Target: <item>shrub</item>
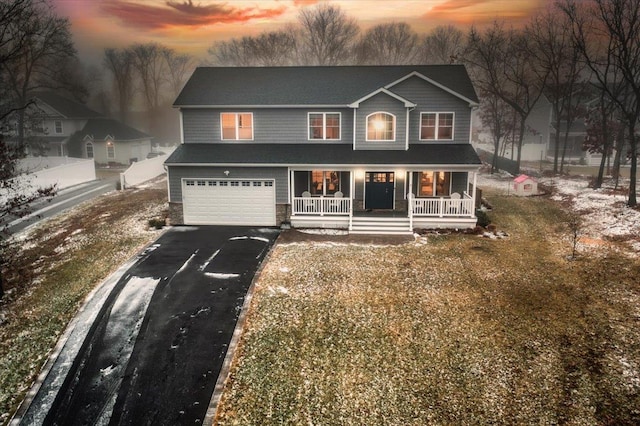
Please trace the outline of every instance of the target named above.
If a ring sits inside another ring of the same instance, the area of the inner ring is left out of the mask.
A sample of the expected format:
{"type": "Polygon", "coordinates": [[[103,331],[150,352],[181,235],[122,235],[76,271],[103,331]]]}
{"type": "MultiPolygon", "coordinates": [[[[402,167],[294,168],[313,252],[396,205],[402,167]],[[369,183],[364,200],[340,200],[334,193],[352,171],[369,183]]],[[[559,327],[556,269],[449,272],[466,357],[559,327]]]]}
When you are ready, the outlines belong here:
{"type": "Polygon", "coordinates": [[[486,227],[491,223],[489,216],[486,211],[481,209],[477,209],[476,212],[477,222],[477,226],[486,227]]]}
{"type": "Polygon", "coordinates": [[[148,221],[149,226],[154,228],[157,229],[161,229],[165,226],[166,222],[165,219],[161,218],[153,218],[148,221]]]}

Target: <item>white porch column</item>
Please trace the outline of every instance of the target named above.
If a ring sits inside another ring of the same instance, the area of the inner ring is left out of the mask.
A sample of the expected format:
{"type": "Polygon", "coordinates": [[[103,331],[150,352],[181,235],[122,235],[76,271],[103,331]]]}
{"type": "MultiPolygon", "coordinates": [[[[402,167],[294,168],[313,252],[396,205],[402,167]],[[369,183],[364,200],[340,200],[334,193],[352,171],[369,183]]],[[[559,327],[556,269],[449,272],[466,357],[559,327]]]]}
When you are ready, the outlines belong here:
{"type": "Polygon", "coordinates": [[[294,190],[295,188],[294,175],[294,171],[290,169],[289,170],[289,200],[288,200],[291,207],[291,215],[295,214],[294,213],[294,205],[293,201],[295,196],[294,190]]]}
{"type": "Polygon", "coordinates": [[[471,194],[472,198],[472,208],[470,213],[470,217],[474,217],[475,215],[476,196],[477,192],[476,188],[477,180],[477,171],[473,171],[473,193],[471,194]]]}

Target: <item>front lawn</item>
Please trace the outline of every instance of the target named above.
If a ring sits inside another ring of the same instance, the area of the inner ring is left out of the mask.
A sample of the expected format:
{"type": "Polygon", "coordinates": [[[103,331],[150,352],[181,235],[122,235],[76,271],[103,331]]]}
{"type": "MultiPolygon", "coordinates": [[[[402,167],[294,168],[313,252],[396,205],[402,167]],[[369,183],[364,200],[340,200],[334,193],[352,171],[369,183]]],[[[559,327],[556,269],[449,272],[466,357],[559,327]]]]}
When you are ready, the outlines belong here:
{"type": "Polygon", "coordinates": [[[490,217],[511,236],[497,241],[464,234],[432,235],[415,243],[393,246],[350,245],[307,243],[277,246],[259,279],[245,329],[216,418],[220,425],[319,424],[361,425],[488,424],[640,424],[640,260],[615,251],[615,242],[610,250],[593,254],[585,253],[574,261],[566,260],[572,249],[565,225],[567,217],[552,201],[542,198],[522,199],[489,194],[495,208],[490,217]]]}
{"type": "Polygon", "coordinates": [[[150,187],[110,193],[76,207],[54,218],[44,221],[33,229],[20,235],[14,243],[18,252],[13,263],[3,271],[5,277],[7,294],[0,304],[0,424],[7,423],[32,384],[57,341],[87,296],[94,288],[143,247],[158,237],[160,231],[148,228],[148,220],[159,216],[166,207],[166,181],[162,180],[150,187]]]}

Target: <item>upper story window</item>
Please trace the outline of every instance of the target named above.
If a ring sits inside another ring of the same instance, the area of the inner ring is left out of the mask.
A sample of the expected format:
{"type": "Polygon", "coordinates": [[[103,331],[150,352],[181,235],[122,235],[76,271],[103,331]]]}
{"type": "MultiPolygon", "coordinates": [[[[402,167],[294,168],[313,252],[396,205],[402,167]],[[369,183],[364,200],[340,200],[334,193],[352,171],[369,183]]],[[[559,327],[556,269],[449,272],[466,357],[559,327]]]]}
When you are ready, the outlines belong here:
{"type": "Polygon", "coordinates": [[[57,119],[54,123],[55,133],[58,134],[62,134],[63,132],[63,128],[62,121],[58,120],[57,119]]]}
{"type": "Polygon", "coordinates": [[[381,112],[377,112],[367,116],[367,122],[366,141],[391,141],[395,140],[395,117],[393,114],[381,112]]]}
{"type": "Polygon", "coordinates": [[[421,113],[420,140],[453,140],[454,113],[444,113],[421,113]]]}
{"type": "Polygon", "coordinates": [[[253,140],[253,113],[221,113],[221,122],[222,140],[253,140]]]}
{"type": "Polygon", "coordinates": [[[308,140],[340,140],[341,113],[309,113],[308,116],[309,131],[308,140]]]}

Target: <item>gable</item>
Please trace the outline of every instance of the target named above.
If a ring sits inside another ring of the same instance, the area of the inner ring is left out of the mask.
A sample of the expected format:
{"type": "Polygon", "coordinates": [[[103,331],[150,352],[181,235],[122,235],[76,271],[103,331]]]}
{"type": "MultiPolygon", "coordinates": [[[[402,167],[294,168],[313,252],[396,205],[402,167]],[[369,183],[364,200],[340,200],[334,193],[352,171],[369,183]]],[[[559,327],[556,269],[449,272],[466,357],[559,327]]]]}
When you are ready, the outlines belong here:
{"type": "Polygon", "coordinates": [[[468,99],[461,97],[454,93],[417,76],[411,76],[396,82],[392,88],[393,92],[401,96],[406,97],[411,96],[412,101],[415,102],[420,109],[427,109],[431,106],[440,110],[444,110],[453,108],[457,109],[462,108],[467,110],[471,107],[477,104],[470,104],[468,99]]]}
{"type": "MultiPolygon", "coordinates": [[[[468,89],[464,90],[464,87],[455,86],[453,87],[449,87],[418,72],[415,71],[395,81],[384,87],[387,88],[393,88],[408,80],[421,80],[466,102],[471,106],[478,106],[479,104],[477,98],[470,98],[464,95],[462,92],[468,92],[468,89]]],[[[462,86],[465,82],[464,80],[460,80],[459,84],[462,86]]]]}
{"type": "Polygon", "coordinates": [[[384,88],[381,88],[365,96],[350,104],[349,107],[354,108],[358,108],[362,102],[365,102],[374,97],[386,96],[394,100],[403,104],[407,108],[416,106],[417,105],[399,95],[394,93],[391,91],[384,88]]]}

